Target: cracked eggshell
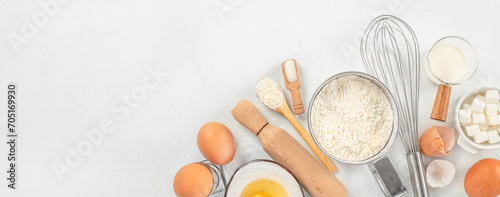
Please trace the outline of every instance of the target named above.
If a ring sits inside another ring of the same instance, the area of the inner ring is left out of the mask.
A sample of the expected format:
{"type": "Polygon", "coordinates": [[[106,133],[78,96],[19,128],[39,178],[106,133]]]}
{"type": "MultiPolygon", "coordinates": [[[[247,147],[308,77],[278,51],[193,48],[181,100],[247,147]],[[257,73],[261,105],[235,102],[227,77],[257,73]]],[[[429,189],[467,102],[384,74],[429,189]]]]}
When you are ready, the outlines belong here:
{"type": "Polygon", "coordinates": [[[422,154],[431,157],[439,157],[447,155],[449,150],[454,146],[455,142],[455,130],[447,127],[439,126],[434,125],[423,133],[419,140],[419,146],[422,154]]]}
{"type": "Polygon", "coordinates": [[[430,186],[436,188],[442,188],[448,185],[452,180],[456,172],[455,166],[450,162],[445,160],[438,159],[433,161],[428,165],[426,172],[427,181],[429,185],[430,186]]]}

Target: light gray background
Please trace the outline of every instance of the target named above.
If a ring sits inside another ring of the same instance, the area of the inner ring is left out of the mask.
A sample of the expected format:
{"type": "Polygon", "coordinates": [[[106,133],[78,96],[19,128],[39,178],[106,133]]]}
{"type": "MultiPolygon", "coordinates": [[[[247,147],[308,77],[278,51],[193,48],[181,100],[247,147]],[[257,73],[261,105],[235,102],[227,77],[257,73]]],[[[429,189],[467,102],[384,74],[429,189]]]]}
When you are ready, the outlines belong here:
{"type": "MultiPolygon", "coordinates": [[[[230,111],[239,100],[245,98],[253,102],[272,125],[284,128],[301,143],[306,144],[284,117],[261,104],[253,91],[255,82],[262,77],[273,78],[284,88],[279,68],[280,62],[294,57],[299,63],[303,85],[301,89],[304,103],[309,104],[313,92],[326,78],[343,71],[365,71],[359,56],[359,41],[366,25],[379,14],[394,14],[407,22],[417,34],[423,55],[439,38],[449,35],[457,35],[468,39],[478,50],[480,64],[477,74],[469,81],[454,87],[451,96],[449,121],[445,123],[434,121],[429,118],[437,86],[431,83],[422,71],[419,124],[421,133],[432,125],[452,126],[453,109],[459,97],[469,89],[485,85],[494,85],[499,81],[500,69],[498,65],[500,5],[498,1],[386,1],[264,1],[230,0],[186,1],[90,0],[86,1],[60,0],[54,12],[46,11],[39,5],[51,0],[12,1],[0,0],[0,114],[6,114],[6,83],[13,81],[19,83],[19,160],[18,189],[14,191],[6,188],[6,178],[0,178],[0,196],[174,196],[172,181],[177,170],[184,165],[204,159],[196,145],[196,133],[205,122],[218,121],[227,125],[233,133],[237,144],[237,156],[226,168],[229,174],[244,162],[258,158],[269,158],[262,148],[257,138],[233,119],[230,111]],[[98,128],[101,120],[107,118],[113,121],[114,132],[104,135],[101,143],[93,148],[87,156],[59,181],[52,167],[56,163],[66,164],[67,148],[74,149],[85,139],[83,131],[98,128]],[[156,88],[147,91],[147,97],[120,120],[120,114],[112,109],[113,103],[123,95],[139,89],[144,77],[148,75],[147,68],[158,68],[168,74],[156,88]],[[23,36],[22,27],[34,20],[37,31],[23,36]],[[14,34],[26,38],[19,46],[12,45],[8,37],[14,34]]],[[[444,159],[456,164],[457,173],[451,184],[443,189],[430,189],[432,196],[464,196],[463,181],[467,168],[480,159],[490,157],[500,158],[499,150],[482,151],[473,156],[456,145],[444,159]]],[[[344,183],[351,196],[383,196],[366,166],[347,165],[335,162],[339,170],[335,175],[344,183]]],[[[389,153],[407,186],[411,188],[402,140],[398,139],[389,153]]],[[[7,169],[5,135],[0,131],[0,169],[7,169]]],[[[5,132],[6,116],[0,116],[1,130],[5,132]]],[[[305,114],[298,117],[307,128],[305,114]]],[[[425,156],[426,165],[434,159],[425,156]]],[[[287,101],[292,101],[286,90],[287,101]]]]}

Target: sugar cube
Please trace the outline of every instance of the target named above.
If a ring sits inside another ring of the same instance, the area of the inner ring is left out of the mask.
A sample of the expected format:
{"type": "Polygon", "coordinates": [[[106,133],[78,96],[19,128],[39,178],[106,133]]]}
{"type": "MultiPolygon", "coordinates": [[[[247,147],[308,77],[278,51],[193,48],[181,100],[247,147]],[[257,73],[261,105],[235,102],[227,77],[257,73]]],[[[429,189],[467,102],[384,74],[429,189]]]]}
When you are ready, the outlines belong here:
{"type": "MultiPolygon", "coordinates": [[[[470,123],[472,118],[472,114],[471,110],[459,110],[459,122],[462,123],[470,123]]],[[[496,110],[495,111],[496,113],[496,110]]]]}
{"type": "Polygon", "coordinates": [[[461,123],[460,125],[464,128],[470,126],[474,125],[471,123],[461,123]]]}
{"type": "Polygon", "coordinates": [[[488,135],[486,131],[479,131],[481,132],[477,133],[473,136],[473,138],[476,144],[477,143],[482,143],[488,140],[488,135]]]}
{"type": "Polygon", "coordinates": [[[500,113],[500,103],[497,103],[497,109],[500,113]]]}
{"type": "Polygon", "coordinates": [[[497,115],[497,105],[495,104],[487,104],[485,110],[486,108],[486,115],[490,116],[493,115],[497,115]]]}
{"type": "Polygon", "coordinates": [[[492,130],[487,132],[488,136],[488,143],[492,144],[495,143],[500,142],[500,137],[497,131],[496,130],[492,130]]]}
{"type": "Polygon", "coordinates": [[[477,98],[483,101],[486,101],[486,98],[482,95],[478,95],[474,98],[477,98]]]}
{"type": "Polygon", "coordinates": [[[488,116],[487,120],[489,125],[500,125],[500,115],[496,115],[492,116],[488,116]]]}
{"type": "Polygon", "coordinates": [[[472,114],[472,120],[474,124],[485,124],[486,120],[485,122],[485,115],[483,114],[472,114]]]}
{"type": "Polygon", "coordinates": [[[477,97],[475,97],[471,105],[471,110],[481,113],[484,111],[486,105],[485,101],[477,97]]]}
{"type": "Polygon", "coordinates": [[[462,109],[469,110],[471,109],[471,105],[469,104],[463,104],[462,109]]]}
{"type": "Polygon", "coordinates": [[[479,129],[484,131],[485,130],[486,130],[491,126],[488,124],[478,124],[479,129]]]}
{"type": "Polygon", "coordinates": [[[492,124],[491,129],[498,130],[496,131],[500,132],[500,125],[493,125],[492,124]]]}
{"type": "Polygon", "coordinates": [[[478,126],[479,125],[472,125],[465,127],[465,128],[467,135],[472,137],[473,136],[480,132],[480,130],[478,126]]]}
{"type": "Polygon", "coordinates": [[[498,102],[500,98],[500,96],[498,90],[487,90],[485,94],[486,103],[498,103],[498,102]]]}

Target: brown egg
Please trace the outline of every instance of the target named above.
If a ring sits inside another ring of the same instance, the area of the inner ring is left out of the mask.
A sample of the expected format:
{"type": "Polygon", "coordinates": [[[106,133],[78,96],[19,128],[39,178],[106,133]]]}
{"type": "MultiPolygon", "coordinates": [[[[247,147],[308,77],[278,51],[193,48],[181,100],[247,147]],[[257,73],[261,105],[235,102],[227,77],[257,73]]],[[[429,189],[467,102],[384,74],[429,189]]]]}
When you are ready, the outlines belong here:
{"type": "Polygon", "coordinates": [[[209,169],[203,165],[199,163],[191,163],[181,168],[177,173],[174,178],[173,187],[174,187],[174,191],[178,197],[205,197],[209,196],[213,188],[214,181],[211,173],[209,169]]]}
{"type": "Polygon", "coordinates": [[[477,162],[470,168],[465,177],[464,181],[464,185],[466,193],[471,197],[496,197],[500,195],[500,160],[495,159],[491,158],[487,158],[477,162]]]}
{"type": "Polygon", "coordinates": [[[427,156],[432,157],[438,157],[447,155],[449,150],[454,146],[455,142],[455,131],[451,128],[439,126],[433,126],[425,131],[422,135],[419,140],[419,145],[421,153],[427,156]]]}
{"type": "Polygon", "coordinates": [[[223,124],[216,122],[208,122],[200,128],[198,133],[197,140],[198,147],[200,151],[204,156],[208,160],[215,164],[220,165],[224,165],[230,162],[234,158],[236,151],[236,147],[235,143],[234,138],[230,130],[223,124]]]}

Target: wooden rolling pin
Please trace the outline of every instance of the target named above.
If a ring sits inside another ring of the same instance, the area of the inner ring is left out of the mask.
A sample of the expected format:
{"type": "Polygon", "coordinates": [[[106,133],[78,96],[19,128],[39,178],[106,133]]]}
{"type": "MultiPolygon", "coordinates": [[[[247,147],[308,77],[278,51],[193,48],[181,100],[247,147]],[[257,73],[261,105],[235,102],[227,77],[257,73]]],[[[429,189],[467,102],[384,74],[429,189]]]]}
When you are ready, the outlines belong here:
{"type": "Polygon", "coordinates": [[[261,141],[264,149],[273,159],[287,167],[297,178],[299,182],[312,196],[317,197],[323,196],[328,197],[341,197],[348,196],[347,191],[342,183],[323,165],[288,133],[282,129],[270,125],[262,116],[254,105],[243,98],[232,110],[233,117],[241,124],[257,135],[261,141]]]}

